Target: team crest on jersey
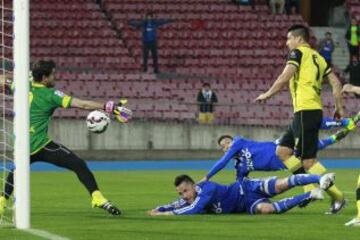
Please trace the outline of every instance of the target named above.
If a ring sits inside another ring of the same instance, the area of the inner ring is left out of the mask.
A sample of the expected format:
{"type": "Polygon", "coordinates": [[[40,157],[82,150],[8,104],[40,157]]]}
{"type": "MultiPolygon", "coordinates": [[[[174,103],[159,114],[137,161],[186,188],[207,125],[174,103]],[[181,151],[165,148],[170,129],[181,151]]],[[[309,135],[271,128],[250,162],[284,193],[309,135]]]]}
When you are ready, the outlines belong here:
{"type": "Polygon", "coordinates": [[[291,59],[292,58],[296,58],[297,56],[296,52],[295,51],[291,51],[290,54],[291,59]]]}
{"type": "Polygon", "coordinates": [[[219,202],[216,204],[212,204],[213,206],[213,212],[216,214],[221,214],[222,212],[221,203],[219,202]]]}
{"type": "Polygon", "coordinates": [[[56,95],[62,98],[66,95],[61,91],[57,90],[53,93],[56,95]]]}

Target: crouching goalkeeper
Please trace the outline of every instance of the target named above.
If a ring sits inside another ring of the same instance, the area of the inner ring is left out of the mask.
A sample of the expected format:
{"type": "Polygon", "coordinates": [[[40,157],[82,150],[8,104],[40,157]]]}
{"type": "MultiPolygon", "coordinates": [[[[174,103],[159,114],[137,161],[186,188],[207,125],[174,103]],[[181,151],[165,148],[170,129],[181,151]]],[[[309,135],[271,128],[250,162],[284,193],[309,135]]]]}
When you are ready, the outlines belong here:
{"type": "MultiPolygon", "coordinates": [[[[94,176],[84,161],[67,148],[61,144],[53,141],[48,137],[48,126],[52,115],[55,109],[59,107],[68,108],[73,107],[87,110],[104,109],[108,114],[113,115],[119,122],[126,123],[131,117],[132,111],[110,100],[104,104],[100,102],[83,100],[69,96],[53,88],[55,84],[55,63],[52,61],[40,61],[35,63],[32,69],[32,75],[33,79],[30,89],[30,140],[31,148],[30,164],[39,161],[46,162],[73,171],[92,197],[91,203],[92,207],[102,208],[112,215],[120,215],[121,211],[112,203],[105,198],[100,191],[94,176]]],[[[0,216],[4,212],[7,202],[13,191],[14,170],[9,173],[6,180],[4,192],[0,196],[0,216]]]]}

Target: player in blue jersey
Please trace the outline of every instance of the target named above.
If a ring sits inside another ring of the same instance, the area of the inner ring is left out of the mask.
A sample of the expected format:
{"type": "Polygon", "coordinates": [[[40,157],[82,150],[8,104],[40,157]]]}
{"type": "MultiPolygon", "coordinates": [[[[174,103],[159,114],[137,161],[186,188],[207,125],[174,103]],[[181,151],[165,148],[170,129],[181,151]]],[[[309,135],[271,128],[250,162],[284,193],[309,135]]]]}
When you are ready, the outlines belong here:
{"type": "MultiPolygon", "coordinates": [[[[276,152],[277,142],[259,142],[243,138],[239,136],[234,138],[228,135],[224,135],[218,139],[218,143],[225,153],[222,158],[218,161],[201,181],[207,181],[218,172],[224,168],[232,158],[235,162],[236,178],[240,180],[248,175],[252,171],[275,171],[277,170],[288,169],[295,174],[304,173],[304,170],[302,169],[300,160],[291,166],[286,165],[277,157],[276,152]]],[[[345,137],[350,131],[346,126],[349,126],[349,122],[354,125],[359,121],[358,114],[351,121],[347,119],[339,121],[331,119],[325,119],[322,124],[322,129],[327,129],[339,126],[345,126],[345,128],[339,131],[335,134],[325,139],[319,141],[318,148],[321,150],[345,137]]],[[[345,205],[341,204],[338,204],[339,207],[335,209],[337,213],[345,205]]],[[[336,186],[332,186],[333,189],[336,186]]]]}
{"type": "MultiPolygon", "coordinates": [[[[276,156],[276,148],[279,141],[271,142],[262,142],[246,139],[240,136],[234,137],[227,135],[223,135],[218,139],[218,143],[224,152],[225,153],[221,159],[216,163],[208,173],[205,178],[201,179],[204,181],[208,180],[227,165],[230,160],[234,158],[237,180],[247,176],[252,171],[273,171],[287,169],[287,166],[276,156]]],[[[318,149],[321,150],[341,140],[351,131],[345,128],[339,131],[335,134],[325,139],[319,141],[318,145],[318,149]]],[[[329,124],[326,126],[337,126],[334,124],[329,124]]],[[[324,121],[324,125],[330,121],[324,121]]],[[[298,166],[300,169],[300,162],[298,166]]]]}
{"type": "Polygon", "coordinates": [[[321,190],[325,190],[331,186],[334,182],[335,176],[332,172],[322,176],[303,174],[294,175],[282,179],[274,177],[263,179],[249,179],[245,178],[240,181],[237,181],[229,185],[222,185],[214,182],[208,181],[195,184],[192,178],[187,175],[181,175],[176,177],[175,182],[175,186],[180,198],[172,203],[158,207],[149,211],[148,214],[152,216],[167,215],[187,215],[213,213],[217,214],[228,213],[241,213],[246,212],[249,214],[260,214],[283,213],[300,204],[306,201],[323,199],[323,195],[321,190]],[[316,188],[309,192],[303,194],[273,202],[270,201],[271,198],[296,186],[302,186],[311,183],[319,183],[321,189],[316,188]]]}

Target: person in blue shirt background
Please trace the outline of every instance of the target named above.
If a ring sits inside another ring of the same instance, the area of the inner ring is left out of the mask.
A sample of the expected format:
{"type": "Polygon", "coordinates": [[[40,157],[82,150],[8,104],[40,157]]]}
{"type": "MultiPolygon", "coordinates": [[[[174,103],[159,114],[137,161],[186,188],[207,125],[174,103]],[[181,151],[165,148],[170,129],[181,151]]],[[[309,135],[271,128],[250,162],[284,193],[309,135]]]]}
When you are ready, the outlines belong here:
{"type": "Polygon", "coordinates": [[[223,185],[213,182],[208,181],[195,184],[192,178],[187,175],[180,175],[175,178],[175,186],[180,198],[169,204],[157,207],[147,212],[149,216],[172,215],[216,214],[236,213],[261,214],[283,213],[301,204],[308,203],[313,200],[320,200],[324,198],[322,192],[334,184],[335,175],[331,172],[322,176],[307,174],[300,174],[281,179],[276,177],[272,177],[263,179],[249,179],[245,178],[240,181],[237,181],[229,185],[223,185]],[[302,186],[311,183],[317,183],[321,186],[303,194],[273,202],[270,201],[271,198],[296,186],[302,186]]]}
{"type": "Polygon", "coordinates": [[[332,65],[332,54],[335,48],[335,46],[334,42],[332,38],[332,34],[330,32],[326,32],[325,34],[325,38],[320,41],[319,44],[318,48],[319,52],[330,66],[332,65]]]}
{"type": "Polygon", "coordinates": [[[155,19],[153,13],[147,12],[144,19],[140,21],[132,20],[128,23],[133,27],[142,29],[143,56],[143,71],[147,73],[147,63],[149,52],[150,50],[153,60],[154,73],[159,73],[158,59],[157,44],[157,28],[163,25],[168,23],[173,22],[173,20],[167,19],[155,19]]]}

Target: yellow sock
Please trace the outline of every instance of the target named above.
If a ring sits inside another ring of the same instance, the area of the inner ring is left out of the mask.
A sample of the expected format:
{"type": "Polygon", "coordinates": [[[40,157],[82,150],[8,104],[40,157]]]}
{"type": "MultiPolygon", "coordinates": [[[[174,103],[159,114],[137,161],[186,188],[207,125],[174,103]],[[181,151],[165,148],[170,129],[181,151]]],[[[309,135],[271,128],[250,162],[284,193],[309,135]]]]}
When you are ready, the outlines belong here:
{"type": "Polygon", "coordinates": [[[332,186],[326,191],[327,193],[333,200],[338,201],[342,201],[344,198],[344,196],[342,192],[334,185],[332,186]]]}
{"type": "MultiPolygon", "coordinates": [[[[316,162],[307,172],[311,174],[321,175],[325,173],[326,171],[326,169],[318,162],[316,162]]],[[[309,184],[305,186],[304,187],[304,192],[307,192],[312,190],[318,187],[314,184],[309,184]]]]}
{"type": "Polygon", "coordinates": [[[357,216],[360,220],[360,200],[358,200],[357,203],[357,208],[358,214],[357,216]]]}
{"type": "Polygon", "coordinates": [[[3,214],[5,210],[7,201],[5,197],[4,196],[0,196],[0,216],[3,215],[3,214]]]}
{"type": "Polygon", "coordinates": [[[293,154],[292,156],[283,162],[288,169],[289,171],[293,173],[294,172],[300,168],[302,167],[301,161],[295,156],[293,154]]]}
{"type": "Polygon", "coordinates": [[[92,206],[94,207],[98,207],[102,205],[108,201],[102,194],[99,190],[97,190],[92,193],[92,206]]]}
{"type": "MultiPolygon", "coordinates": [[[[344,199],[343,193],[334,185],[331,187],[326,191],[331,198],[336,201],[340,201],[344,199]]],[[[325,167],[319,162],[316,162],[308,171],[308,173],[313,174],[319,175],[323,175],[327,171],[325,167]]]]}
{"type": "Polygon", "coordinates": [[[305,193],[310,191],[318,187],[314,184],[309,184],[304,186],[303,187],[305,193]]]}

